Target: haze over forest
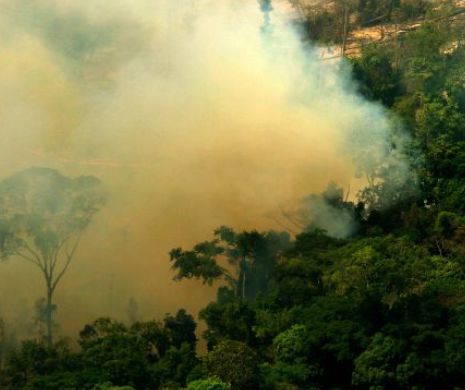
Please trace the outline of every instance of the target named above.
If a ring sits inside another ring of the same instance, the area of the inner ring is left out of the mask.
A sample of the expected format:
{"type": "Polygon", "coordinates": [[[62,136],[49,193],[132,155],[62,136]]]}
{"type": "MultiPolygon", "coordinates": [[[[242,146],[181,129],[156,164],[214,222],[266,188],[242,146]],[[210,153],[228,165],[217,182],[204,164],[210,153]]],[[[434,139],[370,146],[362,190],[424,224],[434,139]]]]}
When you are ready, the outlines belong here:
{"type": "MultiPolygon", "coordinates": [[[[297,200],[311,193],[323,191],[332,180],[354,195],[361,186],[354,176],[353,153],[373,153],[373,160],[389,154],[386,143],[391,127],[381,107],[367,102],[355,94],[347,72],[335,64],[318,61],[318,54],[303,48],[298,34],[271,13],[272,32],[263,34],[264,16],[256,2],[166,1],[120,1],[108,9],[108,2],[3,1],[1,6],[3,37],[1,44],[2,132],[3,177],[32,166],[51,167],[67,175],[94,175],[102,180],[110,200],[93,221],[57,297],[60,323],[65,333],[78,331],[85,322],[103,314],[125,319],[128,301],[133,298],[148,319],[184,307],[196,312],[215,292],[195,284],[173,284],[167,255],[171,247],[191,245],[209,235],[217,226],[226,225],[239,229],[282,229],[282,210],[293,211],[297,200]],[[373,121],[377,121],[376,134],[371,134],[373,121]]],[[[9,261],[1,266],[2,314],[17,326],[32,319],[34,302],[39,297],[43,282],[32,268],[20,261],[9,261]]]]}

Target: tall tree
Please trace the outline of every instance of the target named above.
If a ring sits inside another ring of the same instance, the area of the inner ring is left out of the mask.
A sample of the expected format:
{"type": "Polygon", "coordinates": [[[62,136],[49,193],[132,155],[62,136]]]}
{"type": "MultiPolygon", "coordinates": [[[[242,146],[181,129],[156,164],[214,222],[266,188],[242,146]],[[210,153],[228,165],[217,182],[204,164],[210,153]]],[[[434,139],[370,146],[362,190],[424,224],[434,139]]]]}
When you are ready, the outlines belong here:
{"type": "Polygon", "coordinates": [[[74,179],[66,177],[55,170],[44,168],[32,168],[13,175],[0,183],[0,259],[4,260],[13,257],[19,257],[31,263],[41,271],[46,285],[45,319],[47,344],[51,345],[53,340],[53,313],[56,309],[53,299],[54,293],[73,259],[84,232],[95,214],[104,203],[104,197],[99,180],[93,177],[83,176],[74,179]]]}
{"type": "Polygon", "coordinates": [[[262,233],[255,230],[248,232],[237,233],[229,227],[222,226],[215,230],[215,239],[197,244],[192,250],[185,251],[181,248],[175,248],[170,253],[170,259],[173,269],[177,271],[176,280],[181,280],[185,278],[191,278],[202,279],[204,283],[212,284],[216,280],[223,278],[235,292],[236,296],[244,300],[254,298],[258,292],[266,289],[269,278],[276,264],[278,258],[283,251],[289,248],[290,237],[287,233],[270,231],[262,233]],[[224,267],[219,264],[222,260],[228,264],[224,267]],[[233,270],[232,274],[229,269],[233,270]]]}

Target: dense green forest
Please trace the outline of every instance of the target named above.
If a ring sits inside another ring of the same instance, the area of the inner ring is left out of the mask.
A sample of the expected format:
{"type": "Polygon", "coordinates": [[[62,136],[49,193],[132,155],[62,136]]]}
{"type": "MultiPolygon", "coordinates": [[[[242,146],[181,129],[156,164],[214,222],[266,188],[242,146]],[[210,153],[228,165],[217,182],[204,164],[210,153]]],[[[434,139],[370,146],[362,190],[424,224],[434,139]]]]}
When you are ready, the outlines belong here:
{"type": "MultiPolygon", "coordinates": [[[[166,259],[172,263],[174,279],[195,278],[198,282],[219,285],[216,301],[202,309],[198,317],[208,325],[204,335],[209,351],[199,353],[195,318],[182,309],[160,321],[136,322],[128,325],[109,318],[100,318],[84,327],[77,338],[78,348],[65,340],[28,340],[13,348],[4,340],[0,326],[0,388],[8,390],[131,390],[179,389],[202,390],[250,389],[465,389],[465,28],[459,8],[452,3],[414,0],[335,2],[338,7],[316,11],[294,1],[309,16],[302,27],[306,39],[328,43],[342,43],[345,32],[368,25],[422,20],[416,27],[379,42],[364,45],[359,55],[347,59],[360,94],[370,100],[380,102],[409,136],[409,144],[403,147],[412,168],[401,190],[391,192],[393,176],[389,166],[381,162],[374,180],[352,200],[345,198],[344,190],[332,185],[319,197],[352,220],[355,227],[353,234],[345,238],[334,238],[314,223],[304,227],[295,236],[273,231],[236,231],[224,226],[212,232],[213,236],[191,248],[174,248],[166,259]],[[338,6],[346,9],[342,23],[338,6]],[[350,26],[344,27],[344,19],[350,20],[350,26]]],[[[398,147],[393,139],[392,148],[398,147]]]]}

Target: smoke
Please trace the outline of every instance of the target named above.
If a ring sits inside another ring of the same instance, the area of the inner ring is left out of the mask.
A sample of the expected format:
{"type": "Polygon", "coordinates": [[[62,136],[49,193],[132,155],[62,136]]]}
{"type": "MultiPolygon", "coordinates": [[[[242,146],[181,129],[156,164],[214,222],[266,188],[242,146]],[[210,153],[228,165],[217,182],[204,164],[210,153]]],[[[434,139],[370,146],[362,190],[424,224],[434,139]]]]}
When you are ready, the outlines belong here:
{"type": "MultiPolygon", "coordinates": [[[[347,68],[341,63],[319,61],[318,49],[305,48],[297,34],[268,7],[264,19],[257,1],[93,0],[0,0],[0,128],[1,178],[33,165],[55,168],[67,175],[96,175],[104,182],[111,199],[87,232],[73,264],[57,290],[58,318],[64,332],[76,332],[85,322],[103,314],[124,318],[129,297],[133,297],[145,319],[184,307],[195,312],[213,296],[212,290],[195,282],[173,283],[167,253],[172,247],[187,246],[209,237],[216,226],[228,225],[238,230],[276,228],[280,209],[310,193],[322,192],[330,180],[345,188],[350,185],[354,194],[365,182],[354,177],[361,171],[375,171],[380,162],[397,161],[400,174],[408,169],[400,156],[391,153],[391,124],[381,107],[365,101],[353,91],[347,68]]],[[[17,311],[21,298],[32,304],[44,292],[39,274],[16,258],[0,266],[0,288],[7,317],[17,311]]],[[[337,224],[337,216],[329,216],[337,224]]]]}
{"type": "Polygon", "coordinates": [[[311,194],[301,199],[298,210],[294,214],[301,226],[310,229],[323,229],[329,236],[337,238],[347,238],[357,231],[358,226],[355,218],[353,206],[350,202],[346,202],[345,195],[342,188],[337,187],[336,183],[329,183],[328,188],[323,192],[319,194],[311,194]]]}

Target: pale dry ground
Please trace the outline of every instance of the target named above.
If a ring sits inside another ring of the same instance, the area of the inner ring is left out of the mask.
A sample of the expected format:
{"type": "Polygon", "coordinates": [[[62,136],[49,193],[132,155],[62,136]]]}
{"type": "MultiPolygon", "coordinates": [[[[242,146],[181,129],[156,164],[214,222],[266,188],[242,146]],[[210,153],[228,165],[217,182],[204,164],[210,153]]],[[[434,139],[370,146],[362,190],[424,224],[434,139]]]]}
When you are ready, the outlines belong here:
{"type": "MultiPolygon", "coordinates": [[[[407,25],[383,25],[363,28],[353,31],[349,34],[346,49],[346,54],[352,56],[360,55],[361,50],[361,46],[375,42],[384,40],[392,35],[409,28],[415,28],[419,26],[419,23],[407,25]]],[[[316,5],[320,6],[326,3],[329,7],[334,1],[302,0],[300,7],[293,7],[288,0],[275,0],[273,3],[273,19],[290,23],[304,19],[304,9],[316,5]]],[[[323,47],[320,52],[322,60],[328,60],[340,57],[341,50],[341,46],[323,47]]]]}
{"type": "MultiPolygon", "coordinates": [[[[353,57],[360,56],[363,46],[378,43],[386,42],[401,34],[418,29],[423,23],[423,21],[419,20],[410,23],[390,24],[386,24],[370,27],[361,28],[353,31],[349,34],[348,41],[346,48],[346,55],[353,57]]],[[[459,8],[465,7],[465,0],[455,2],[459,8]]],[[[461,14],[450,18],[451,21],[459,22],[461,14]]],[[[444,53],[453,49],[452,47],[444,48],[444,53]]]]}
{"type": "MultiPolygon", "coordinates": [[[[350,32],[347,41],[345,52],[346,56],[355,57],[360,55],[363,46],[378,43],[384,42],[400,34],[417,29],[421,26],[422,21],[414,21],[416,22],[395,24],[393,23],[367,27],[357,29],[350,32]]],[[[329,9],[334,2],[333,0],[300,0],[301,7],[293,7],[288,0],[275,0],[273,4],[273,12],[278,16],[276,19],[292,22],[303,18],[304,8],[315,6],[325,6],[329,9]]],[[[321,50],[321,60],[333,60],[341,57],[342,47],[338,45],[331,47],[327,47],[321,50]]],[[[465,7],[465,0],[456,0],[457,7],[465,7]]]]}

